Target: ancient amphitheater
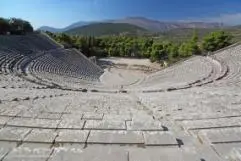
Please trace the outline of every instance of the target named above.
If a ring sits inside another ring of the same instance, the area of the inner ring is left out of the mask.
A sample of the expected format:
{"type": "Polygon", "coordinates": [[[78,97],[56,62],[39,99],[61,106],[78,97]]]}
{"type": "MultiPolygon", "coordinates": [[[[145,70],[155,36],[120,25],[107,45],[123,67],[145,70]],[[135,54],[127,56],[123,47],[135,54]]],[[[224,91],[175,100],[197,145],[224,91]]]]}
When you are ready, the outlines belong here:
{"type": "Polygon", "coordinates": [[[0,36],[0,160],[7,161],[36,161],[155,161],[241,161],[241,45],[236,44],[206,57],[196,56],[167,68],[152,73],[148,72],[142,73],[134,72],[113,72],[111,66],[104,68],[93,63],[81,53],[74,49],[64,49],[45,35],[39,34],[33,34],[25,36],[0,36]]]}

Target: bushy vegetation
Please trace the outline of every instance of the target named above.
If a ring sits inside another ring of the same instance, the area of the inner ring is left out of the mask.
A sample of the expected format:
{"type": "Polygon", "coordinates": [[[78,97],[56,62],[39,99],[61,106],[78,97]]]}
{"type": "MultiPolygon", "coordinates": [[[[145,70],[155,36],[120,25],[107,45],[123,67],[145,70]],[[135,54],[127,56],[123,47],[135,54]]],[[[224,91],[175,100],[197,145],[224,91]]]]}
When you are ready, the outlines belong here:
{"type": "Polygon", "coordinates": [[[185,58],[189,57],[193,55],[200,55],[205,52],[217,50],[226,46],[230,45],[232,42],[231,36],[229,34],[222,31],[213,32],[206,36],[203,40],[199,40],[198,36],[194,30],[191,40],[181,43],[176,43],[164,41],[160,41],[156,39],[146,37],[128,36],[110,36],[102,37],[80,36],[73,36],[62,33],[58,34],[54,34],[49,32],[46,33],[58,42],[63,44],[65,47],[69,48],[73,47],[78,49],[82,52],[88,57],[92,56],[103,57],[109,56],[124,57],[149,58],[153,62],[160,62],[164,64],[164,62],[168,63],[172,63],[185,58]]]}
{"type": "Polygon", "coordinates": [[[203,43],[202,41],[202,46],[205,52],[206,51],[215,51],[219,49],[223,48],[232,44],[232,36],[227,33],[223,31],[215,31],[217,32],[213,32],[205,37],[204,38],[203,43]]]}
{"type": "MultiPolygon", "coordinates": [[[[127,34],[123,33],[123,30],[140,31],[146,31],[142,29],[135,26],[124,24],[96,24],[91,26],[91,29],[98,29],[98,27],[103,28],[107,28],[106,32],[111,33],[115,31],[118,33],[110,36],[101,36],[97,37],[91,36],[69,35],[65,33],[60,33],[56,34],[49,32],[45,32],[50,36],[58,42],[62,44],[67,48],[77,48],[82,52],[88,57],[92,56],[103,57],[110,56],[121,57],[125,57],[148,58],[153,62],[159,62],[164,64],[169,63],[169,64],[177,61],[183,59],[187,58],[193,55],[202,55],[203,53],[212,52],[220,49],[232,44],[233,43],[232,38],[233,38],[228,32],[222,31],[214,31],[200,38],[200,33],[197,32],[197,30],[192,31],[192,37],[181,41],[165,41],[161,38],[150,36],[135,34],[127,34]],[[112,26],[111,29],[107,27],[112,26]],[[115,28],[113,31],[113,27],[115,28]]],[[[33,28],[31,24],[27,21],[20,19],[15,18],[5,19],[0,17],[0,34],[24,34],[29,32],[33,32],[33,28]]]]}
{"type": "Polygon", "coordinates": [[[6,33],[13,34],[24,34],[29,32],[33,32],[33,28],[31,24],[27,21],[20,19],[15,18],[5,19],[0,17],[0,34],[8,34],[6,33]]]}

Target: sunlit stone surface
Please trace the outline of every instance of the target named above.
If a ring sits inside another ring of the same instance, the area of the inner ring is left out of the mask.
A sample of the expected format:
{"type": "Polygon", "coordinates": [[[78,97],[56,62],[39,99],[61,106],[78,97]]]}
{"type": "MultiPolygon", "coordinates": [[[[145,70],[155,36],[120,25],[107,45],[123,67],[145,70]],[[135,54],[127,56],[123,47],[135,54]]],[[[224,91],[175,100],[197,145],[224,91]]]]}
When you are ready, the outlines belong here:
{"type": "Polygon", "coordinates": [[[28,46],[22,44],[21,36],[0,36],[0,160],[7,161],[25,160],[52,161],[94,161],[197,161],[222,161],[241,160],[241,48],[239,44],[220,51],[209,57],[196,56],[165,69],[155,72],[146,72],[131,69],[131,64],[151,65],[148,61],[133,60],[117,60],[128,63],[128,68],[102,68],[91,62],[79,52],[73,49],[64,49],[43,35],[39,34],[25,36],[28,46]]]}

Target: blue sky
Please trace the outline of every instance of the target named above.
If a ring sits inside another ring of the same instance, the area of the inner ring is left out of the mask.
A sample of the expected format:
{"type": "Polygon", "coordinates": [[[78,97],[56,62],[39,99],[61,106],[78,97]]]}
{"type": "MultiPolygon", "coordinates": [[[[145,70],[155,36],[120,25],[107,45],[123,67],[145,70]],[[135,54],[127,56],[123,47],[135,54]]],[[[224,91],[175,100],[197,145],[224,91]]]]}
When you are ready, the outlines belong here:
{"type": "Polygon", "coordinates": [[[200,1],[192,0],[0,0],[0,16],[5,18],[14,17],[22,18],[30,21],[35,28],[45,25],[61,28],[78,21],[96,21],[100,20],[139,16],[160,20],[169,21],[183,20],[198,21],[212,21],[223,22],[227,24],[241,24],[241,0],[198,0],[200,1]]]}

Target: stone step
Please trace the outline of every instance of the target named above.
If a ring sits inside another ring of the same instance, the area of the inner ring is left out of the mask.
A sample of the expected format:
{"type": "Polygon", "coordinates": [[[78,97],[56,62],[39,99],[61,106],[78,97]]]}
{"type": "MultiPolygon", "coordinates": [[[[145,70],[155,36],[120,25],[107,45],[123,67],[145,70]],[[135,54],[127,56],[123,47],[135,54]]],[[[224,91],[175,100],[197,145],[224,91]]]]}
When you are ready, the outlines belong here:
{"type": "Polygon", "coordinates": [[[241,117],[233,117],[231,118],[221,118],[215,119],[197,120],[189,120],[181,121],[181,125],[184,126],[185,129],[190,130],[206,129],[219,128],[236,127],[241,127],[241,117]]]}
{"type": "Polygon", "coordinates": [[[240,158],[241,154],[240,151],[241,147],[241,143],[225,143],[221,144],[216,144],[212,145],[212,146],[215,150],[223,159],[236,161],[240,161],[241,157],[240,158]]]}
{"type": "Polygon", "coordinates": [[[221,129],[212,129],[202,130],[198,132],[198,136],[202,139],[204,140],[207,139],[210,143],[214,144],[218,144],[229,143],[241,142],[241,128],[225,128],[221,129]]]}
{"type": "Polygon", "coordinates": [[[93,130],[95,131],[91,131],[87,141],[88,144],[144,144],[144,140],[142,132],[132,131],[99,131],[93,130]]]}
{"type": "Polygon", "coordinates": [[[109,120],[87,120],[85,124],[84,129],[95,130],[125,130],[126,128],[126,126],[125,121],[109,120]]]}
{"type": "Polygon", "coordinates": [[[41,119],[24,118],[15,118],[7,122],[6,126],[22,127],[37,128],[41,128],[56,129],[60,121],[61,120],[57,120],[41,119]]]}

